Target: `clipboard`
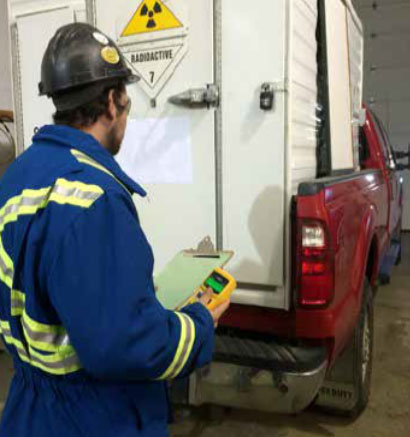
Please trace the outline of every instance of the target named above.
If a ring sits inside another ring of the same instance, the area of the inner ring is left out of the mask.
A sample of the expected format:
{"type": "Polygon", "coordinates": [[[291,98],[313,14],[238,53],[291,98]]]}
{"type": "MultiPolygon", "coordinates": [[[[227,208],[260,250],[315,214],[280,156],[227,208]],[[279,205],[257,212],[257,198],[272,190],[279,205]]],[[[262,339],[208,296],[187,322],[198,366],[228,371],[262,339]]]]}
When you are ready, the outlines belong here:
{"type": "Polygon", "coordinates": [[[234,251],[215,251],[211,253],[200,253],[190,250],[185,250],[178,253],[154,279],[157,298],[166,309],[173,310],[178,310],[185,306],[196,290],[212,272],[217,267],[224,267],[234,255],[234,251]]]}

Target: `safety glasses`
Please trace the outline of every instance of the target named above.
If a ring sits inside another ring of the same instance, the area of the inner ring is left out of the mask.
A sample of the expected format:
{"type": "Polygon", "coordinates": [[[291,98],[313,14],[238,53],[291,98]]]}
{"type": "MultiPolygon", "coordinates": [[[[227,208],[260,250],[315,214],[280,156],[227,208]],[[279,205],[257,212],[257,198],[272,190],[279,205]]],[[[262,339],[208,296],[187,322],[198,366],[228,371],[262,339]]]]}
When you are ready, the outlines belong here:
{"type": "Polygon", "coordinates": [[[130,112],[132,104],[131,98],[127,96],[127,100],[125,105],[121,105],[119,104],[117,105],[119,109],[123,112],[125,111],[127,115],[128,116],[130,112]]]}

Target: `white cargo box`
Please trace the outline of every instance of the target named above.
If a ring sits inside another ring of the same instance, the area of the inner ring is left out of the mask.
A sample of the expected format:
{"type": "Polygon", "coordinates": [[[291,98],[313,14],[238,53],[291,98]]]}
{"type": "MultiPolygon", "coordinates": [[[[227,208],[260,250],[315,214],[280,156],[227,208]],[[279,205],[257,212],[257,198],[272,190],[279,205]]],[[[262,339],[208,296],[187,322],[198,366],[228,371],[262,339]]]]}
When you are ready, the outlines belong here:
{"type": "MultiPolygon", "coordinates": [[[[149,192],[147,200],[135,199],[143,227],[153,247],[158,272],[180,250],[195,246],[208,235],[218,248],[233,249],[236,255],[228,267],[240,284],[235,297],[236,302],[286,309],[290,306],[290,204],[300,181],[315,178],[317,174],[318,84],[317,42],[318,0],[260,0],[255,6],[244,0],[115,0],[91,0],[86,2],[89,21],[108,34],[119,44],[130,65],[141,77],[140,82],[127,88],[133,103],[124,144],[118,159],[125,170],[149,192]],[[267,107],[261,110],[261,100],[267,107]]],[[[329,99],[325,111],[329,119],[332,170],[352,169],[355,165],[358,113],[361,107],[363,50],[361,25],[349,1],[327,0],[326,8],[329,99]]],[[[28,79],[38,83],[40,59],[27,61],[20,56],[16,69],[22,85],[28,79]]],[[[24,108],[34,105],[34,95],[29,102],[24,96],[20,98],[20,126],[29,126],[29,130],[52,113],[45,111],[41,117],[32,110],[27,114],[24,108]]],[[[33,21],[16,18],[19,34],[24,34],[26,26],[33,26],[33,21]]],[[[19,143],[29,146],[28,132],[20,128],[19,143]]],[[[17,40],[16,48],[24,51],[24,42],[17,40]]],[[[71,21],[77,18],[70,13],[71,21]]]]}

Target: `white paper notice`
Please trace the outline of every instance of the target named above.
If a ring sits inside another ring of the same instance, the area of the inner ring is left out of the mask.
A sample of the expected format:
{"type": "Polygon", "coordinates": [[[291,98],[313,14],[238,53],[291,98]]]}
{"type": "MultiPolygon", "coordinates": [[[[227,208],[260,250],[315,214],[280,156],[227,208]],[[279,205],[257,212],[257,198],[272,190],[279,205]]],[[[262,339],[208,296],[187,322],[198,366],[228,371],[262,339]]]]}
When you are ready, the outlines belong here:
{"type": "Polygon", "coordinates": [[[138,183],[145,184],[192,184],[193,178],[190,125],[190,119],[186,117],[169,117],[162,118],[129,119],[121,149],[116,158],[125,173],[138,183]]]}

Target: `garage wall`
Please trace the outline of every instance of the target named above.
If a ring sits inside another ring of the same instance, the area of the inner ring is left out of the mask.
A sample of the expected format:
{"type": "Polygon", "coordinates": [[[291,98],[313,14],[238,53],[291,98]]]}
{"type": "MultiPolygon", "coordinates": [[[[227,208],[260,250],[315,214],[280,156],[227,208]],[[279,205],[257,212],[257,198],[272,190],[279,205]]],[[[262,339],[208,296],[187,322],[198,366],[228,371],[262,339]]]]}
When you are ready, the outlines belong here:
{"type": "Polygon", "coordinates": [[[0,52],[2,55],[0,65],[0,109],[12,110],[13,105],[12,100],[12,90],[11,67],[11,61],[10,42],[8,28],[8,4],[7,0],[0,0],[0,52]]]}
{"type": "Polygon", "coordinates": [[[76,21],[86,21],[86,15],[85,0],[10,0],[9,22],[11,26],[13,58],[18,60],[18,66],[14,72],[16,120],[17,154],[19,154],[31,144],[33,134],[36,128],[45,124],[52,123],[52,114],[55,110],[51,100],[44,97],[40,97],[38,93],[38,84],[41,78],[41,60],[51,37],[60,26],[76,21]],[[36,39],[36,45],[32,44],[33,34],[36,39]]]}
{"type": "MultiPolygon", "coordinates": [[[[410,140],[410,0],[354,0],[354,5],[363,22],[365,33],[365,60],[364,99],[380,118],[388,131],[392,145],[396,150],[406,150],[410,140]]],[[[406,230],[410,230],[410,171],[403,172],[405,192],[405,209],[403,226],[406,230]]]]}

